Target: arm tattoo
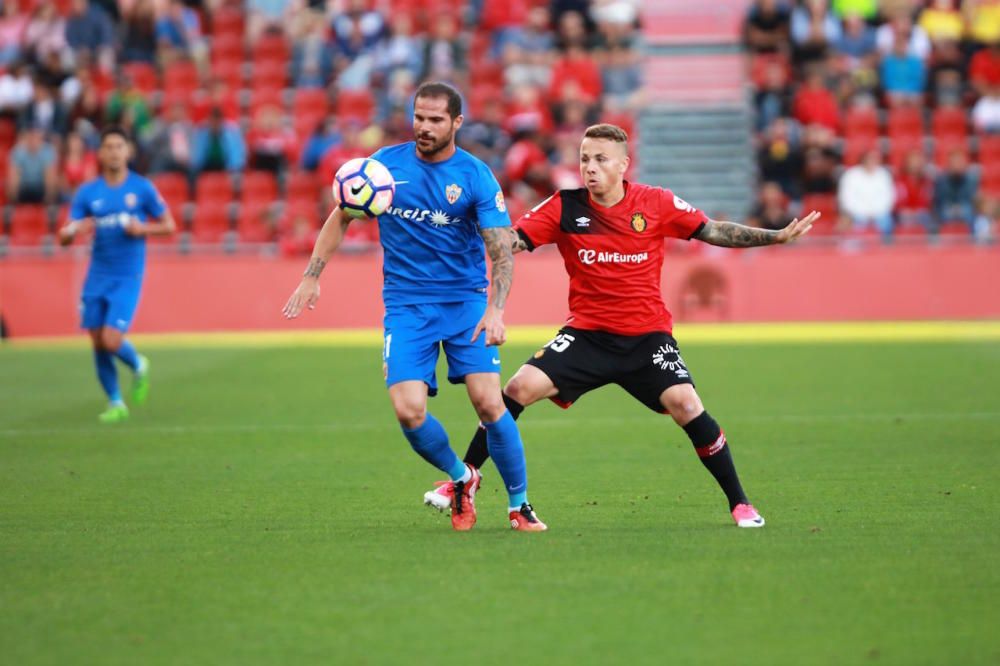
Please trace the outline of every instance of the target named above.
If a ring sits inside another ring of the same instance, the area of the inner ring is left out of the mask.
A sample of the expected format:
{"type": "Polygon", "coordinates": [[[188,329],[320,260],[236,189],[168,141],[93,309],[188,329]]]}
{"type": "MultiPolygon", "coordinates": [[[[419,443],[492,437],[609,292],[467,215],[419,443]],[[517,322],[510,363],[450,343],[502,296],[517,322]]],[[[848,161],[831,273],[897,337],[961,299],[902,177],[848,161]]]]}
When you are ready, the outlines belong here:
{"type": "Polygon", "coordinates": [[[743,248],[775,244],[778,240],[778,232],[746,226],[738,223],[723,221],[709,220],[696,236],[700,240],[710,244],[722,247],[743,248]]]}
{"type": "Polygon", "coordinates": [[[512,284],[513,274],[513,254],[508,230],[504,228],[487,228],[480,231],[485,243],[488,254],[492,262],[492,304],[502,309],[505,305],[512,284]]]}
{"type": "Polygon", "coordinates": [[[311,260],[304,274],[305,277],[310,277],[319,278],[327,262],[317,257],[311,258],[311,260]]]}
{"type": "Polygon", "coordinates": [[[517,231],[511,228],[511,234],[513,239],[511,247],[512,253],[516,253],[529,250],[527,244],[517,231]]]}

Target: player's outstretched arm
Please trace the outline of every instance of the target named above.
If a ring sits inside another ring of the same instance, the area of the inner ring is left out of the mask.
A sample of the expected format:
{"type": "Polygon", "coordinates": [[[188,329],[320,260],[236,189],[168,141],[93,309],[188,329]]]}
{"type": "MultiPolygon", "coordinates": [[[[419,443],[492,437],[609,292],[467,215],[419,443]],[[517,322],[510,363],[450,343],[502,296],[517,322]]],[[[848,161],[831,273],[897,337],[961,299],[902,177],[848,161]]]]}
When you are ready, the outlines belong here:
{"type": "Polygon", "coordinates": [[[133,216],[125,227],[126,233],[131,236],[138,237],[147,236],[169,236],[176,232],[176,224],[171,212],[167,209],[161,217],[152,222],[143,223],[133,216]]]}
{"type": "Polygon", "coordinates": [[[704,242],[721,247],[742,248],[788,243],[806,234],[820,215],[818,211],[813,211],[801,219],[795,219],[782,230],[769,230],[752,227],[733,222],[709,220],[695,237],[704,242]]]}
{"type": "Polygon", "coordinates": [[[491,294],[490,302],[472,337],[474,341],[482,331],[486,331],[486,345],[502,345],[506,339],[505,326],[502,319],[503,310],[512,285],[513,273],[513,252],[509,227],[499,227],[495,228],[485,228],[480,231],[492,264],[491,294]]]}
{"type": "Polygon", "coordinates": [[[345,231],[351,220],[338,206],[330,214],[324,224],[318,236],[308,265],[298,286],[288,300],[282,311],[286,318],[292,319],[298,316],[304,307],[314,309],[320,294],[318,279],[330,258],[342,242],[345,231]]]}

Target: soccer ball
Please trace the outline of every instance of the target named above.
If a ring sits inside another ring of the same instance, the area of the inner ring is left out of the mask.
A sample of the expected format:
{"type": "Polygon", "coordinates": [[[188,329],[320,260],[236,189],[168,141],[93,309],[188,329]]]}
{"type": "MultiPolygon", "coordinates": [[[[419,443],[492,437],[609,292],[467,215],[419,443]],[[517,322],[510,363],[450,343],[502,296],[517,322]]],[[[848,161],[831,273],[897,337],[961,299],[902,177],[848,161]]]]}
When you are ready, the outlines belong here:
{"type": "Polygon", "coordinates": [[[333,184],[333,194],[339,206],[349,216],[355,218],[375,217],[385,212],[390,206],[394,196],[395,182],[389,170],[379,161],[368,158],[356,158],[344,163],[336,172],[333,184]]]}

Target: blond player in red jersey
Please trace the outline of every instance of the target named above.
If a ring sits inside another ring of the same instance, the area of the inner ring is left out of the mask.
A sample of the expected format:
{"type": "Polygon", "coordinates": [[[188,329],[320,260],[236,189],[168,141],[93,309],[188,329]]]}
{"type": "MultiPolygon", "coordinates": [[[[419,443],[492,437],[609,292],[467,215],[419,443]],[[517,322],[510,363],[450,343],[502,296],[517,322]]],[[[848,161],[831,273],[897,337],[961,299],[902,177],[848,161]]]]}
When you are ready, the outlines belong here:
{"type": "MultiPolygon", "coordinates": [[[[665,238],[696,239],[721,247],[743,248],[791,242],[808,232],[820,213],[814,211],[781,230],[764,230],[726,221],[712,220],[668,190],[624,181],[629,162],[626,132],[617,126],[602,124],[587,128],[580,149],[580,170],[586,188],[557,192],[523,216],[511,230],[514,252],[556,243],[570,278],[569,313],[565,326],[506,383],[503,397],[509,411],[516,419],[526,406],[547,398],[566,408],[587,392],[608,384],[617,384],[650,409],[667,414],[686,432],[701,460],[725,493],[733,519],[739,527],[762,527],[765,522],[742,490],[725,435],[717,422],[706,412],[672,334],[672,318],[662,299],[660,284],[665,238]]],[[[464,461],[478,469],[488,457],[485,434],[481,426],[470,445],[464,461]]],[[[443,509],[449,506],[447,483],[425,494],[425,503],[443,509]]]]}

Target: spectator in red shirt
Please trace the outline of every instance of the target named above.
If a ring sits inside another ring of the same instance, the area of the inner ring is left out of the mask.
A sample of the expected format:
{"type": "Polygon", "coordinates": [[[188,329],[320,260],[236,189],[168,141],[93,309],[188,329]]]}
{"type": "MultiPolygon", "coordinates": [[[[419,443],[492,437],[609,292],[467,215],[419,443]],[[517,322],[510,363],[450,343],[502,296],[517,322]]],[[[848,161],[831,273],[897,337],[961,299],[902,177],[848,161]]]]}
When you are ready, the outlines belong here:
{"type": "Polygon", "coordinates": [[[793,115],[802,124],[806,126],[814,124],[823,125],[837,132],[839,125],[839,110],[835,96],[825,87],[822,69],[812,68],[807,75],[805,83],[796,94],[793,104],[793,115]]]}
{"type": "Polygon", "coordinates": [[[929,230],[932,226],[931,208],[933,200],[934,182],[928,171],[922,152],[918,150],[914,150],[907,154],[903,167],[895,182],[896,192],[895,210],[897,222],[900,226],[920,225],[929,230]]]}
{"type": "Polygon", "coordinates": [[[67,135],[64,150],[64,154],[60,176],[60,192],[62,196],[68,199],[81,184],[97,177],[98,165],[95,154],[89,150],[80,135],[74,131],[67,135]]]}
{"type": "Polygon", "coordinates": [[[979,95],[985,95],[991,87],[1000,87],[1000,41],[992,43],[988,48],[981,49],[972,57],[969,67],[969,80],[979,95]]]}
{"type": "Polygon", "coordinates": [[[600,98],[602,90],[601,72],[596,62],[577,44],[570,44],[563,55],[553,66],[550,90],[550,99],[555,102],[562,101],[564,96],[563,91],[567,83],[575,82],[589,102],[594,102],[600,98]]]}

